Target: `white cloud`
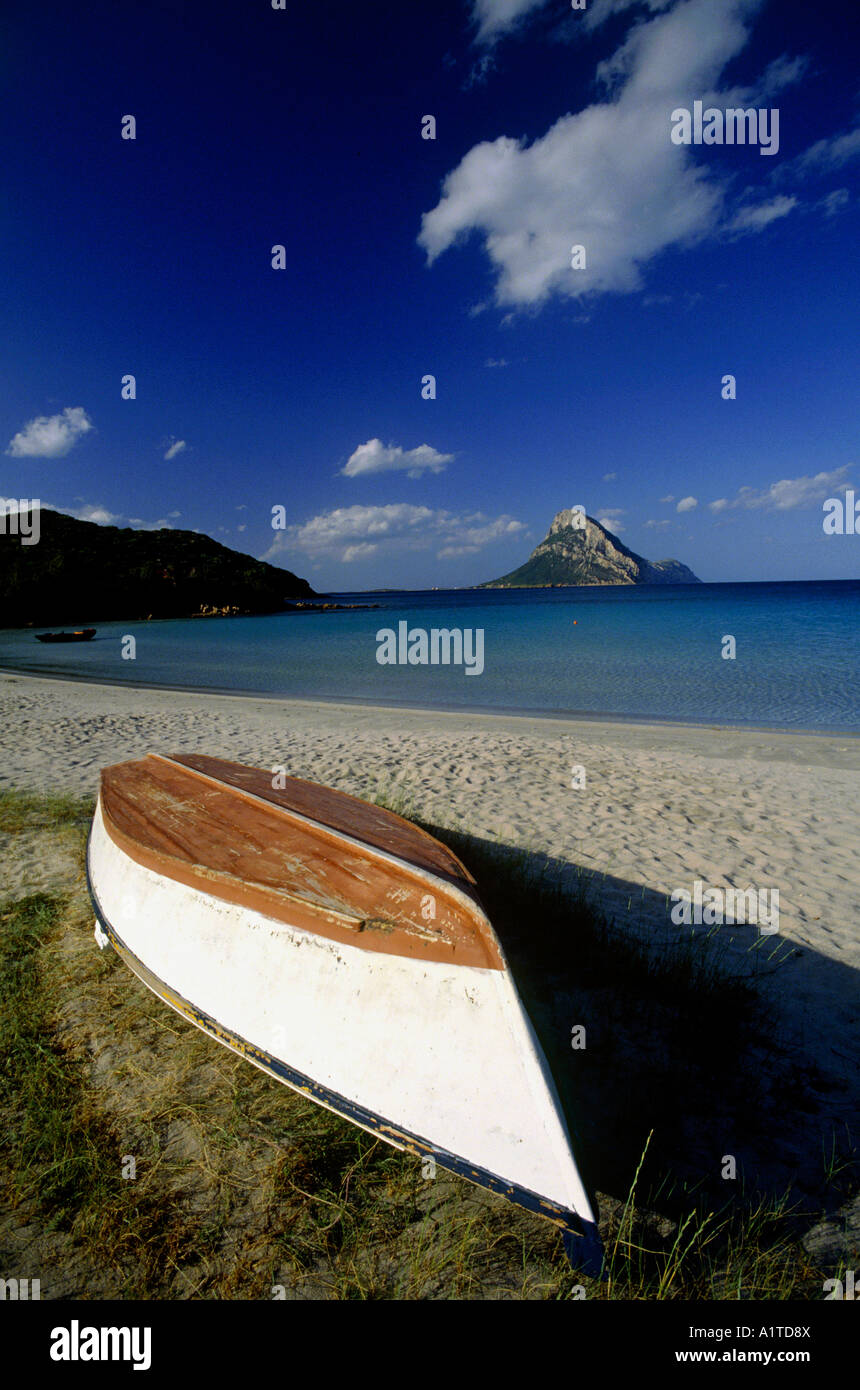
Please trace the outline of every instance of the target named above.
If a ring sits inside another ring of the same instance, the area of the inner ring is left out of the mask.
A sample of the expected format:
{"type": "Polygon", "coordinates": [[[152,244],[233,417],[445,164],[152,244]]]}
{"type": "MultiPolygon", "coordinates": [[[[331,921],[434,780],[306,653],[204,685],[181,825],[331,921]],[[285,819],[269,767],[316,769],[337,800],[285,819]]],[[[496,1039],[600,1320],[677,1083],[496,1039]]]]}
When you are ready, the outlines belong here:
{"type": "Polygon", "coordinates": [[[834,168],[840,166],[860,153],[860,124],[853,129],[838,136],[821,139],[804,152],[796,162],[801,169],[809,170],[817,166],[821,168],[834,168]]]}
{"type": "Polygon", "coordinates": [[[642,4],[652,11],[664,10],[674,0],[594,0],[588,6],[582,17],[582,21],[587,28],[592,29],[596,28],[603,23],[613,15],[629,9],[634,5],[642,4]]]}
{"type": "Polygon", "coordinates": [[[278,535],[266,558],[270,557],[274,550],[285,548],[284,542],[288,542],[290,548],[314,555],[336,554],[345,547],[359,543],[376,546],[380,540],[401,539],[415,533],[422,537],[436,514],[428,507],[409,504],[389,504],[384,506],[366,506],[356,505],[319,514],[307,522],[293,526],[278,535]]]}
{"type": "Polygon", "coordinates": [[[498,359],[490,358],[486,360],[485,365],[488,368],[506,368],[509,364],[507,360],[502,358],[498,359]]]}
{"type": "Polygon", "coordinates": [[[741,209],[728,225],[728,231],[740,234],[746,232],[758,232],[772,222],[785,216],[799,203],[796,197],[780,195],[767,202],[741,209]]]}
{"type": "Polygon", "coordinates": [[[107,508],[98,504],[87,504],[78,509],[62,508],[57,509],[73,517],[103,525],[119,525],[124,519],[122,515],[113,513],[107,508]]]}
{"type": "Polygon", "coordinates": [[[620,518],[625,514],[626,509],[620,508],[612,508],[608,509],[598,509],[595,515],[600,525],[617,534],[627,528],[620,518]]]}
{"type": "Polygon", "coordinates": [[[671,525],[670,521],[666,519],[662,520],[647,520],[644,524],[646,528],[653,528],[660,529],[665,528],[671,525]]]}
{"type": "Polygon", "coordinates": [[[78,519],[94,522],[101,525],[128,526],[145,531],[154,531],[164,529],[172,530],[176,529],[168,518],[161,518],[153,522],[147,522],[139,518],[128,518],[120,514],[114,514],[101,505],[88,505],[78,509],[59,507],[55,509],[78,519]]]}
{"type": "MultiPolygon", "coordinates": [[[[550,0],[472,0],[473,19],[478,28],[477,38],[479,42],[493,42],[502,35],[520,26],[525,19],[547,5],[550,0]]],[[[587,0],[587,6],[572,17],[574,22],[590,30],[595,29],[613,15],[637,5],[656,11],[664,9],[674,0],[587,0]]],[[[563,8],[570,8],[569,0],[563,0],[563,8]]]]}
{"type": "Polygon", "coordinates": [[[685,513],[695,509],[698,504],[697,499],[691,495],[682,499],[677,503],[676,510],[679,513],[685,513]]]}
{"type": "Polygon", "coordinates": [[[617,472],[610,472],[603,475],[602,482],[608,482],[613,481],[617,479],[617,472]]]}
{"type": "Polygon", "coordinates": [[[783,479],[762,490],[755,489],[747,486],[740,488],[733,500],[722,498],[708,504],[714,513],[736,508],[774,510],[783,511],[813,505],[851,485],[848,481],[849,466],[845,465],[837,469],[811,476],[807,475],[793,479],[783,479]]]}
{"type": "Polygon", "coordinates": [[[172,439],[164,455],[164,459],[168,461],[174,458],[188,447],[186,441],[172,439]]]}
{"type": "Polygon", "coordinates": [[[824,211],[826,216],[830,217],[836,214],[850,202],[850,191],[846,188],[840,188],[833,191],[820,200],[816,206],[821,207],[824,211]]]}
{"type": "MultiPolygon", "coordinates": [[[[624,43],[596,72],[608,95],[577,113],[565,115],[532,144],[506,136],[476,144],[444,180],[441,199],[422,219],[419,241],[430,263],[470,233],[480,234],[495,275],[495,305],[506,308],[538,307],[554,296],[578,299],[594,293],[631,293],[642,287],[642,269],[668,248],[689,246],[720,232],[729,185],[709,170],[707,150],[673,144],[670,135],[672,109],[697,99],[726,104],[714,88],[725,66],[745,48],[749,35],[745,20],[756,12],[763,0],[684,0],[669,11],[654,3],[648,9],[664,11],[632,27],[624,43]],[[586,268],[572,269],[571,247],[586,247],[586,268]]],[[[779,59],[767,69],[761,84],[769,89],[797,78],[800,60],[779,59]]],[[[594,23],[627,5],[594,6],[594,23]]],[[[749,217],[745,230],[755,230],[755,217],[749,217]]]]}
{"type": "Polygon", "coordinates": [[[412,504],[397,503],[380,506],[353,506],[331,510],[278,534],[273,544],[262,558],[270,561],[291,552],[300,552],[316,559],[326,558],[346,563],[371,557],[381,551],[434,549],[441,559],[476,553],[493,542],[521,534],[526,529],[524,524],[507,515],[491,518],[480,512],[459,514],[412,504]]]}
{"type": "Polygon", "coordinates": [[[492,543],[519,535],[526,529],[525,524],[517,521],[506,515],[491,520],[480,513],[453,519],[451,539],[437,552],[440,559],[462,556],[476,553],[492,543]]]}
{"type": "Polygon", "coordinates": [[[33,457],[56,458],[66,456],[78,440],[94,428],[85,410],[80,407],[70,407],[53,416],[36,417],[27,423],[11,440],[6,453],[14,457],[33,457]]]}
{"type": "Polygon", "coordinates": [[[477,38],[479,42],[493,42],[504,33],[517,26],[525,17],[543,6],[548,0],[473,0],[473,19],[478,27],[477,38]]]}
{"type": "Polygon", "coordinates": [[[454,454],[442,454],[426,443],[412,450],[405,450],[399,446],[383,446],[381,439],[373,439],[355,449],[341,472],[343,476],[353,477],[404,469],[410,478],[417,478],[425,471],[440,473],[453,458],[454,454]]]}
{"type": "Polygon", "coordinates": [[[769,64],[755,90],[757,99],[763,102],[778,92],[802,79],[807,73],[810,66],[809,59],[805,56],[790,58],[786,55],[782,55],[769,64]]]}
{"type": "Polygon", "coordinates": [[[674,495],[669,494],[659,499],[661,503],[671,503],[676,500],[674,495]]]}
{"type": "Polygon", "coordinates": [[[365,542],[361,542],[346,547],[340,557],[343,563],[350,563],[357,560],[367,559],[375,555],[378,550],[378,544],[365,542]]]}
{"type": "MultiPolygon", "coordinates": [[[[147,522],[142,518],[128,517],[123,514],[114,513],[104,505],[84,503],[78,507],[63,506],[50,502],[42,502],[40,506],[41,510],[49,510],[81,520],[103,525],[130,527],[147,531],[162,529],[174,529],[169,519],[160,519],[154,522],[147,522]]],[[[180,512],[171,512],[169,517],[178,517],[180,512]]]]}
{"type": "Polygon", "coordinates": [[[469,72],[463,84],[463,89],[468,90],[486,83],[492,73],[496,71],[496,61],[493,52],[485,51],[475,62],[469,72]]]}

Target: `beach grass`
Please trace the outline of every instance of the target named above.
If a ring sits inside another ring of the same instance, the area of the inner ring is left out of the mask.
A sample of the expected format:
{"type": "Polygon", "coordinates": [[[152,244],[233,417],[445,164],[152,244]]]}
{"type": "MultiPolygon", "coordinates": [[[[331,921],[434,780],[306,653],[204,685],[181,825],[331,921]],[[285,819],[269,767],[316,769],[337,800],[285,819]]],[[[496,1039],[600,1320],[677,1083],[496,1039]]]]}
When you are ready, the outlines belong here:
{"type": "Polygon", "coordinates": [[[51,829],[63,826],[86,827],[92,816],[93,800],[64,793],[35,793],[0,787],[0,832],[15,834],[25,830],[51,829]]]}
{"type": "MultiPolygon", "coordinates": [[[[580,895],[571,899],[531,859],[440,830],[475,873],[551,1062],[593,1175],[599,1175],[606,1278],[598,1281],[569,1271],[554,1226],[397,1150],[275,1082],[198,1031],[148,992],[112,953],[96,950],[85,886],[8,898],[0,910],[0,1259],[5,1274],[41,1279],[43,1297],[418,1299],[742,1299],[819,1297],[824,1275],[799,1244],[799,1207],[789,1194],[730,1189],[711,1175],[678,1123],[678,1098],[711,1117],[714,1107],[696,1093],[703,1079],[726,1085],[764,1026],[754,979],[725,977],[715,941],[653,952],[618,932],[580,895]],[[604,1019],[600,1045],[570,1049],[570,1019],[604,1019]],[[630,1055],[631,1033],[644,1029],[653,1043],[648,1056],[630,1055]],[[701,1021],[719,1023],[720,1046],[704,1045],[701,1021]]],[[[4,794],[0,804],[7,834],[42,834],[46,856],[59,835],[76,834],[81,854],[92,802],[4,794]]],[[[835,1141],[823,1151],[821,1208],[828,1182],[853,1191],[851,1148],[835,1141]]],[[[763,1101],[752,1076],[740,1092],[752,1112],[763,1101]]]]}

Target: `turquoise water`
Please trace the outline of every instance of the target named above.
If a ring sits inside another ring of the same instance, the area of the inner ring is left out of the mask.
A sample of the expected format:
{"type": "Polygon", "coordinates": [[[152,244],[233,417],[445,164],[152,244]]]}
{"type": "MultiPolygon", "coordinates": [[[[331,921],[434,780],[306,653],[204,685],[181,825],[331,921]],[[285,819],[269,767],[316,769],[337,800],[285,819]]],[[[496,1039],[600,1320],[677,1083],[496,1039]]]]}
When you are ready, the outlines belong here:
{"type": "Polygon", "coordinates": [[[77,678],[415,706],[574,713],[620,717],[860,731],[857,691],[860,671],[860,581],[514,591],[458,591],[340,596],[344,601],[381,605],[372,611],[286,614],[266,617],[103,623],[81,614],[77,623],[99,627],[92,643],[55,648],[37,643],[32,632],[0,631],[0,666],[77,678]],[[379,665],[376,632],[405,620],[412,628],[484,629],[484,671],[471,677],[455,665],[379,665]],[[122,660],[120,639],[128,633],[136,637],[136,660],[122,660]],[[736,638],[736,660],[722,659],[723,637],[736,638]]]}

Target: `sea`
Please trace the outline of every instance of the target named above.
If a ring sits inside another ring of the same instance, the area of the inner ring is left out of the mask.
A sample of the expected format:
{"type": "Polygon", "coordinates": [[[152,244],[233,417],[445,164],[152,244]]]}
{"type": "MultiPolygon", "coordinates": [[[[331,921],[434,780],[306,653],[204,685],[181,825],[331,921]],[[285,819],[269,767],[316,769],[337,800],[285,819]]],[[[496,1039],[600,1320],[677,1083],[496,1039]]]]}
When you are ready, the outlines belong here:
{"type": "Polygon", "coordinates": [[[408,707],[770,727],[860,733],[860,580],[521,590],[445,590],[327,595],[326,601],[363,606],[343,611],[301,611],[266,616],[102,623],[83,613],[75,625],[98,627],[93,642],[63,646],[38,644],[33,630],[0,630],[0,668],[94,681],[408,707]],[[386,645],[379,633],[405,634],[417,655],[414,634],[435,629],[483,632],[483,670],[470,676],[466,664],[381,664],[377,657],[386,645]]]}

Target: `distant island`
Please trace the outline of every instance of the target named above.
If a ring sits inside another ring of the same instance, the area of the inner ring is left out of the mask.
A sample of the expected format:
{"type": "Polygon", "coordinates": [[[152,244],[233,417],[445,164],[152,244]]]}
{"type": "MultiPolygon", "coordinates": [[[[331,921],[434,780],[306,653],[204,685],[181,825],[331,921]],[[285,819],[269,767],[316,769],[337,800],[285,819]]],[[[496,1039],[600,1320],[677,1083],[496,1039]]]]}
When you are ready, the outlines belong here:
{"type": "Polygon", "coordinates": [[[273,613],[298,609],[297,601],[317,597],[307,581],[290,572],[232,550],[204,534],[179,529],[137,530],[82,521],[51,510],[41,509],[39,544],[23,546],[16,535],[0,534],[0,627],[73,624],[85,620],[137,619],[273,613]]]}
{"type": "Polygon", "coordinates": [[[651,562],[636,554],[597,521],[574,509],[565,509],[556,514],[547,534],[523,565],[509,574],[477,586],[483,588],[552,587],[610,585],[660,585],[697,584],[702,582],[688,567],[673,559],[651,562]]]}

